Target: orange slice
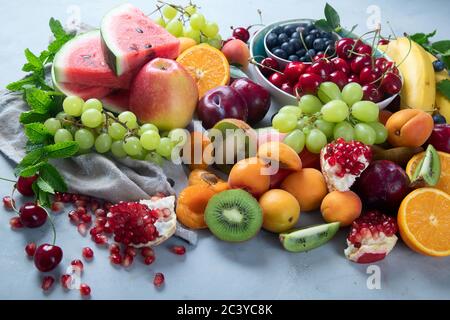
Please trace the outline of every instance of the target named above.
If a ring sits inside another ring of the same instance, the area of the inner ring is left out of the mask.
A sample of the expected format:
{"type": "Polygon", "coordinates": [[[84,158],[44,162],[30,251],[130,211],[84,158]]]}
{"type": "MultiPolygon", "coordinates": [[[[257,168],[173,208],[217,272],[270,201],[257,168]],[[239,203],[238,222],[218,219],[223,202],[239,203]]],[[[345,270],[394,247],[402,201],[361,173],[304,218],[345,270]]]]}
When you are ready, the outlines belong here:
{"type": "Polygon", "coordinates": [[[177,60],[180,64],[186,68],[186,69],[196,81],[199,91],[199,96],[200,98],[208,91],[219,86],[228,84],[230,77],[230,67],[227,59],[221,51],[207,44],[200,44],[190,48],[181,53],[177,60]]]}
{"type": "Polygon", "coordinates": [[[399,209],[398,216],[398,223],[401,236],[404,242],[412,249],[425,255],[440,257],[450,255],[450,195],[440,190],[432,188],[420,188],[410,193],[403,201],[399,209]]]}
{"type": "MultiPolygon", "coordinates": [[[[432,188],[440,189],[450,195],[450,154],[443,152],[438,152],[440,158],[441,166],[441,175],[439,181],[437,185],[432,188]]],[[[426,152],[422,152],[412,157],[408,163],[406,168],[406,172],[411,179],[418,165],[423,158],[426,152]]]]}

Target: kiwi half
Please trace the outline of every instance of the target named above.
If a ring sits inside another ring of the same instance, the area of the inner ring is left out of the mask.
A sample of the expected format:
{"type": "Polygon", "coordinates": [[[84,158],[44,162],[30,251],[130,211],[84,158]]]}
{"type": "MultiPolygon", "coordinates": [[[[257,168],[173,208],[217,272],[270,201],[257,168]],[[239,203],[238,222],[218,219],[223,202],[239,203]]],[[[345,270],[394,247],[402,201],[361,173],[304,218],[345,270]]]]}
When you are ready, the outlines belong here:
{"type": "Polygon", "coordinates": [[[439,181],[441,173],[440,157],[435,148],[430,144],[426,149],[424,157],[419,164],[416,169],[411,180],[411,187],[415,188],[429,186],[431,187],[436,185],[439,181]]]}
{"type": "Polygon", "coordinates": [[[209,201],[205,211],[205,221],[212,233],[218,238],[224,241],[233,242],[242,242],[250,239],[257,234],[261,228],[263,221],[263,214],[258,202],[247,191],[237,189],[235,190],[229,190],[221,192],[213,196],[209,201]]]}

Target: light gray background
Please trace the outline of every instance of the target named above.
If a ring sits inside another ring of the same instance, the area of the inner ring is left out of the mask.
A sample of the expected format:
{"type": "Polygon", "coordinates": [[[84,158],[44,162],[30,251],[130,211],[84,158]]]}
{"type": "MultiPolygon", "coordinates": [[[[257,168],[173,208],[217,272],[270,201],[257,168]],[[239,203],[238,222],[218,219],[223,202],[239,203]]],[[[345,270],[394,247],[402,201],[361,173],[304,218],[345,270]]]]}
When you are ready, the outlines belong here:
{"type": "MultiPolygon", "coordinates": [[[[64,249],[64,259],[59,269],[51,274],[57,276],[63,272],[72,259],[81,257],[81,247],[92,246],[96,255],[93,262],[86,263],[82,281],[92,286],[92,299],[306,299],[321,298],[330,299],[450,299],[450,258],[438,259],[422,256],[413,252],[400,243],[388,258],[378,264],[381,270],[381,290],[368,290],[366,284],[367,279],[366,266],[348,262],[343,255],[346,232],[341,232],[327,245],[305,254],[291,254],[282,250],[276,236],[263,232],[250,242],[236,245],[220,242],[207,232],[201,232],[198,247],[189,247],[186,256],[178,257],[169,252],[169,247],[181,240],[173,239],[156,250],[157,260],[150,268],[137,261],[129,271],[109,265],[107,250],[96,247],[88,237],[82,238],[64,214],[55,217],[58,233],[58,244],[64,249]],[[163,272],[167,278],[165,288],[158,290],[152,286],[153,272],[163,272]]],[[[80,7],[83,22],[97,26],[103,14],[121,1],[16,0],[12,1],[1,0],[0,9],[0,44],[0,87],[22,76],[20,69],[24,61],[23,50],[28,47],[37,53],[46,46],[49,35],[47,24],[50,16],[66,21],[68,7],[75,4],[80,7]]],[[[0,299],[79,299],[79,292],[64,292],[58,285],[48,294],[43,294],[40,288],[41,276],[22,250],[28,241],[40,243],[52,240],[49,225],[37,230],[10,231],[8,220],[13,214],[0,209],[0,299]]],[[[380,6],[382,22],[390,21],[396,34],[439,30],[435,40],[450,38],[448,22],[450,3],[446,1],[378,1],[329,1],[340,13],[344,26],[359,25],[356,33],[366,32],[367,7],[374,4],[380,6]]],[[[204,0],[198,2],[207,18],[219,22],[223,36],[229,35],[229,26],[245,26],[259,22],[257,8],[262,10],[265,23],[292,18],[321,18],[325,1],[298,1],[204,0]]],[[[301,226],[322,221],[318,213],[304,213],[301,217],[301,226]]],[[[0,176],[13,178],[12,166],[0,156],[0,176]]],[[[155,0],[130,1],[147,12],[153,11],[155,0]]],[[[9,195],[11,187],[8,183],[0,182],[0,195],[9,195]]],[[[384,23],[384,34],[391,33],[384,23]]]]}

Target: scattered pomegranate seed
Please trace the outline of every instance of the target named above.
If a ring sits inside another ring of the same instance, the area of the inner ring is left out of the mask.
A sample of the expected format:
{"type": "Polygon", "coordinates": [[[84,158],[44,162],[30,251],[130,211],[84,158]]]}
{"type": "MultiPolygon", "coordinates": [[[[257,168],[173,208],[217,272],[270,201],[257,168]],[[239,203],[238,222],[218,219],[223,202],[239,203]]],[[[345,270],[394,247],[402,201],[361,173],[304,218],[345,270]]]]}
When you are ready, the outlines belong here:
{"type": "Polygon", "coordinates": [[[106,217],[106,211],[104,209],[98,208],[100,209],[96,209],[94,212],[95,216],[98,217],[106,217]]]}
{"type": "Polygon", "coordinates": [[[71,275],[66,274],[62,274],[60,278],[60,282],[61,286],[65,289],[69,289],[69,287],[71,283],[72,279],[71,275]]]}
{"type": "Polygon", "coordinates": [[[32,242],[31,242],[26,245],[25,250],[26,254],[30,257],[34,257],[34,256],[36,249],[36,244],[32,242]]]}
{"type": "Polygon", "coordinates": [[[85,212],[87,212],[85,207],[79,206],[75,206],[77,207],[76,210],[75,210],[79,217],[80,217],[85,214],[87,213],[85,212]]]}
{"type": "Polygon", "coordinates": [[[107,244],[108,240],[106,236],[101,234],[97,234],[93,236],[92,235],[93,241],[97,244],[102,245],[107,244]]]}
{"type": "Polygon", "coordinates": [[[107,221],[106,223],[103,228],[104,228],[103,231],[108,234],[111,234],[113,231],[111,226],[107,221]]]}
{"type": "Polygon", "coordinates": [[[101,226],[97,226],[92,228],[91,227],[90,232],[91,236],[93,236],[101,234],[103,231],[103,227],[101,226]]]}
{"type": "Polygon", "coordinates": [[[112,264],[119,265],[122,263],[122,256],[121,258],[120,254],[111,254],[110,256],[110,260],[112,264]]]}
{"type": "Polygon", "coordinates": [[[44,276],[41,287],[44,291],[48,291],[52,286],[54,283],[55,279],[51,276],[46,276],[45,278],[44,276]]]}
{"type": "Polygon", "coordinates": [[[68,216],[71,221],[72,222],[76,224],[78,224],[80,220],[78,213],[74,210],[73,210],[68,213],[68,216]]]}
{"type": "Polygon", "coordinates": [[[3,204],[5,208],[6,209],[10,210],[13,209],[14,205],[14,203],[13,199],[9,196],[5,196],[4,198],[3,196],[3,204]]]}
{"type": "Polygon", "coordinates": [[[154,277],[153,283],[157,288],[161,287],[164,283],[165,279],[163,274],[161,273],[156,273],[154,277]]]}
{"type": "Polygon", "coordinates": [[[51,210],[54,212],[61,212],[64,208],[64,203],[62,202],[56,201],[54,202],[53,202],[51,206],[51,210]]]}
{"type": "Polygon", "coordinates": [[[131,266],[132,262],[133,264],[134,257],[130,255],[126,254],[122,262],[122,266],[126,268],[130,266],[131,266]]]}
{"type": "Polygon", "coordinates": [[[92,219],[91,215],[87,213],[86,214],[82,214],[81,216],[81,220],[86,223],[91,223],[92,219]]]}
{"type": "Polygon", "coordinates": [[[144,263],[144,264],[149,265],[151,265],[155,260],[155,256],[147,256],[146,258],[145,256],[144,263]]]}
{"type": "Polygon", "coordinates": [[[21,222],[19,217],[14,217],[10,219],[10,225],[12,229],[18,229],[23,228],[23,226],[22,222],[21,222]]]}
{"type": "Polygon", "coordinates": [[[82,208],[86,211],[87,202],[84,200],[76,200],[74,204],[77,209],[82,208]]]}
{"type": "Polygon", "coordinates": [[[77,227],[77,229],[80,235],[85,236],[86,236],[87,232],[87,227],[85,223],[80,223],[77,227]]]}
{"type": "Polygon", "coordinates": [[[62,202],[63,198],[61,193],[59,192],[55,192],[54,199],[55,202],[62,202]]]}
{"type": "Polygon", "coordinates": [[[173,247],[172,248],[172,252],[176,254],[177,255],[184,255],[186,252],[186,248],[183,246],[175,246],[173,247]]]}
{"type": "Polygon", "coordinates": [[[68,193],[63,193],[61,196],[61,198],[62,202],[67,203],[73,202],[72,201],[72,195],[68,193]]]}
{"type": "Polygon", "coordinates": [[[107,220],[107,218],[105,217],[98,217],[95,221],[95,225],[98,226],[102,227],[106,224],[107,220]]]}
{"type": "Polygon", "coordinates": [[[72,261],[71,264],[74,268],[78,268],[80,272],[82,272],[84,268],[84,266],[81,260],[77,259],[76,259],[72,261]]]}
{"type": "Polygon", "coordinates": [[[85,259],[90,260],[94,257],[94,253],[92,249],[88,247],[84,247],[82,251],[82,255],[85,259]]]}
{"type": "Polygon", "coordinates": [[[83,296],[89,296],[91,293],[91,288],[86,284],[81,284],[80,287],[80,294],[83,296]]]}
{"type": "Polygon", "coordinates": [[[120,254],[120,246],[116,243],[114,243],[109,246],[109,250],[110,254],[120,254]]]}
{"type": "Polygon", "coordinates": [[[136,250],[134,247],[130,246],[128,246],[125,250],[125,254],[129,255],[133,257],[135,257],[137,255],[136,250]]]}
{"type": "Polygon", "coordinates": [[[141,255],[144,257],[148,257],[155,256],[153,248],[147,247],[145,247],[141,249],[141,255]]]}

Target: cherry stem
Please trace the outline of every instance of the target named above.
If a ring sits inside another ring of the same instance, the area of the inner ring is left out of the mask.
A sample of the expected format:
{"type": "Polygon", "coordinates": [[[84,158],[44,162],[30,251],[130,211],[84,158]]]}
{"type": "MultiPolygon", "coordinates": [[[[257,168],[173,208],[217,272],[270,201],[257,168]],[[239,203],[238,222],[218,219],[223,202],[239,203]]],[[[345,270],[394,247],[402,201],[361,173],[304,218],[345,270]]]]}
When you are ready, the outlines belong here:
{"type": "Polygon", "coordinates": [[[14,194],[16,190],[16,186],[14,184],[11,194],[11,205],[14,212],[18,215],[20,215],[19,209],[18,211],[15,205],[14,194]]]}
{"type": "Polygon", "coordinates": [[[56,229],[55,224],[53,220],[53,219],[49,213],[47,209],[39,204],[39,201],[37,201],[37,205],[41,207],[46,213],[52,229],[53,234],[52,245],[55,245],[56,241],[56,229]]]}
{"type": "Polygon", "coordinates": [[[278,73],[282,75],[284,75],[284,73],[280,71],[267,66],[265,66],[255,60],[256,57],[264,57],[262,56],[253,56],[255,57],[250,57],[248,61],[252,64],[259,66],[259,67],[268,69],[274,72],[278,73]]]}
{"type": "Polygon", "coordinates": [[[16,183],[16,181],[14,180],[9,179],[1,177],[0,176],[0,180],[6,181],[7,182],[16,183]]]}

